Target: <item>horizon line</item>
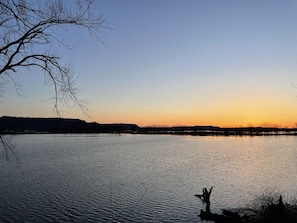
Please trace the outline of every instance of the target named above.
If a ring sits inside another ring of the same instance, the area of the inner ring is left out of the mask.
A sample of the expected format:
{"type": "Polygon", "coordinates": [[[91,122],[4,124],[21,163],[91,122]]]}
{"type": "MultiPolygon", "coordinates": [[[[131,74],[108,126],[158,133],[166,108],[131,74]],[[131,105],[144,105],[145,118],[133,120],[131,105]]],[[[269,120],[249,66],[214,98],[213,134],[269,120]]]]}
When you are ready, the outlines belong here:
{"type": "Polygon", "coordinates": [[[39,119],[61,119],[78,120],[85,121],[83,122],[89,123],[106,124],[110,125],[114,124],[118,124],[135,125],[141,128],[170,128],[185,127],[183,128],[190,127],[204,127],[225,128],[267,128],[288,129],[295,129],[297,128],[297,124],[295,124],[290,127],[281,125],[282,124],[263,123],[263,125],[256,125],[252,124],[242,125],[226,125],[222,126],[218,125],[201,125],[197,124],[193,125],[181,125],[183,124],[169,125],[156,124],[148,125],[140,125],[136,123],[115,122],[109,123],[103,123],[96,121],[88,121],[84,119],[76,118],[55,117],[42,117],[14,116],[3,115],[0,118],[18,118],[39,119]]]}

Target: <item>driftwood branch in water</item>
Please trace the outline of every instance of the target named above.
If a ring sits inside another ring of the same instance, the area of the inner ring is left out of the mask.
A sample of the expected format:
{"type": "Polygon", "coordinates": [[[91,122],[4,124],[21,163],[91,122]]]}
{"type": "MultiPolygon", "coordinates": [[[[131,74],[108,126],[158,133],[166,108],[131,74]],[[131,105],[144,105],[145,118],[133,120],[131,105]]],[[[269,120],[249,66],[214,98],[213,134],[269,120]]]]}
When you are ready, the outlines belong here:
{"type": "Polygon", "coordinates": [[[203,194],[196,194],[195,196],[200,198],[205,204],[206,202],[206,213],[210,213],[210,197],[213,187],[213,186],[208,190],[207,188],[203,188],[203,194]]]}

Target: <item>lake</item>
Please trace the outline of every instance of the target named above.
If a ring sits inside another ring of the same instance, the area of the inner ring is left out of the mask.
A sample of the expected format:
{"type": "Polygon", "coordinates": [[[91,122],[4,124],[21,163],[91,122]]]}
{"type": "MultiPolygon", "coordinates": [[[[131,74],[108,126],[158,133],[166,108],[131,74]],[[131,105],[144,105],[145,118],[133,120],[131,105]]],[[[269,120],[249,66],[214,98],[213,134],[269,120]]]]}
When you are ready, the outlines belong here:
{"type": "Polygon", "coordinates": [[[57,135],[41,134],[39,135],[14,135],[11,140],[15,147],[16,157],[7,162],[2,155],[0,162],[0,222],[173,222],[201,222],[197,215],[204,206],[194,194],[201,193],[203,187],[214,187],[211,197],[211,208],[213,212],[220,212],[220,208],[235,208],[249,205],[255,197],[266,191],[282,193],[285,201],[295,196],[297,191],[297,137],[291,136],[224,137],[203,137],[163,135],[65,134],[57,135]]]}

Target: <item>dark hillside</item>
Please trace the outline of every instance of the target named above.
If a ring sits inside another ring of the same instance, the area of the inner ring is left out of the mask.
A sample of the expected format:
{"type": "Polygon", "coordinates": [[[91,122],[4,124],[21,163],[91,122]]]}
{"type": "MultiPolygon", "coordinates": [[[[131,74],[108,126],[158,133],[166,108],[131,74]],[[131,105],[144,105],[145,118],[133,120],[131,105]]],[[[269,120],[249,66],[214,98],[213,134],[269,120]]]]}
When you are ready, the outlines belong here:
{"type": "Polygon", "coordinates": [[[50,118],[36,118],[14,117],[9,117],[5,116],[0,118],[0,133],[112,133],[116,132],[121,133],[135,131],[139,128],[137,125],[131,124],[99,124],[94,122],[90,123],[77,119],[50,118]]]}

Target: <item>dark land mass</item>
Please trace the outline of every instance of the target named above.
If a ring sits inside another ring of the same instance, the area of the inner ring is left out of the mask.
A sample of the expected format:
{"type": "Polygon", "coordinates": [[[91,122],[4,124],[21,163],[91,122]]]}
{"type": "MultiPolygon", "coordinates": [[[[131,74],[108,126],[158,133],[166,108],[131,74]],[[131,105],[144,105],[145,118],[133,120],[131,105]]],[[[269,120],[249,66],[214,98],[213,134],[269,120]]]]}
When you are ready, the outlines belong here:
{"type": "Polygon", "coordinates": [[[251,127],[229,128],[224,128],[213,126],[188,126],[166,127],[140,127],[135,124],[125,124],[121,123],[113,124],[101,124],[94,122],[89,123],[82,120],[76,119],[54,118],[38,118],[12,117],[4,116],[0,118],[0,134],[13,134],[36,133],[120,133],[143,134],[168,134],[179,135],[216,136],[228,136],[235,135],[240,136],[249,135],[253,136],[270,135],[297,135],[297,128],[286,128],[264,127],[251,127]]]}
{"type": "Polygon", "coordinates": [[[4,116],[0,118],[0,133],[5,134],[10,134],[33,133],[122,133],[136,131],[140,128],[134,124],[99,124],[95,122],[88,123],[82,120],[76,119],[52,118],[36,118],[14,117],[10,117],[4,116]]]}

